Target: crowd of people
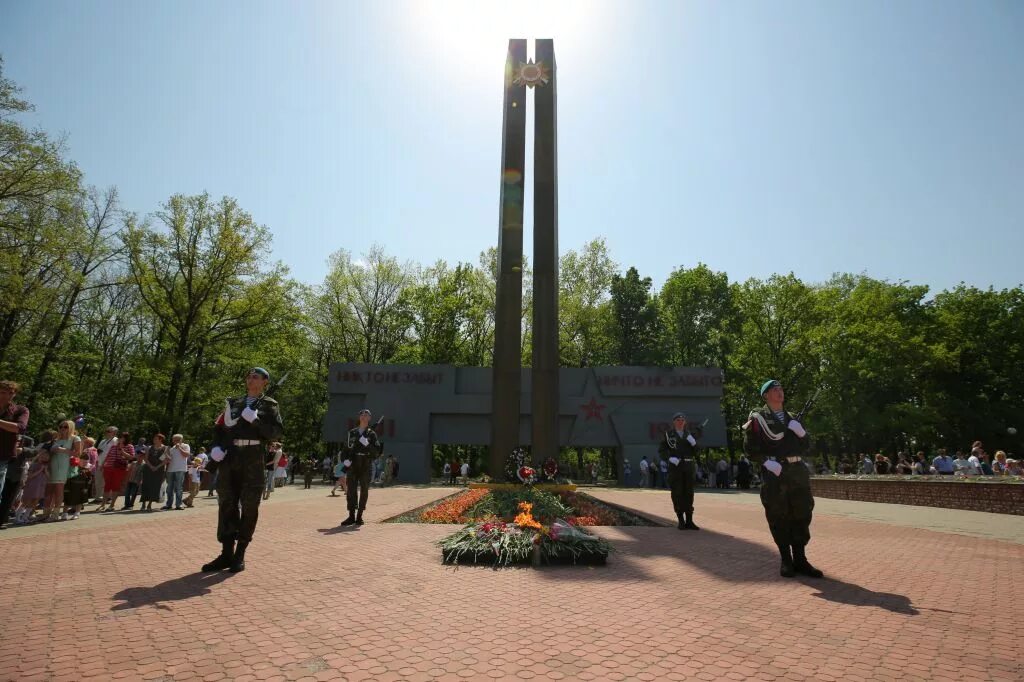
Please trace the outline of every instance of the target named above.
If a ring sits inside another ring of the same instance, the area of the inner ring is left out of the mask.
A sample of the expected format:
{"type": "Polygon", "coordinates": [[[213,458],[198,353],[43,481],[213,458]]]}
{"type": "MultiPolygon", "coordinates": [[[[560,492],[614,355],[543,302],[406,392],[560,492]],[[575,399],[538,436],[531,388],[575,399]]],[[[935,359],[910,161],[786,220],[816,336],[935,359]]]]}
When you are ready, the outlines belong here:
{"type": "MultiPolygon", "coordinates": [[[[346,456],[344,452],[339,452],[334,456],[326,455],[319,462],[323,482],[333,484],[331,495],[336,496],[339,489],[344,493],[348,490],[348,469],[345,465],[346,456]]],[[[371,463],[371,473],[370,484],[382,487],[389,486],[397,482],[399,474],[399,462],[397,458],[390,454],[386,456],[379,454],[371,463]]],[[[314,456],[303,462],[302,466],[306,476],[305,487],[309,489],[317,464],[317,460],[314,456]]]]}
{"type": "Polygon", "coordinates": [[[1024,476],[1024,460],[1014,458],[1002,450],[998,450],[990,457],[981,441],[975,441],[968,452],[960,449],[955,451],[955,456],[949,456],[947,449],[939,449],[934,457],[930,458],[921,450],[911,457],[905,452],[898,452],[894,462],[888,457],[880,453],[875,455],[863,454],[856,459],[849,457],[841,457],[834,473],[845,474],[878,475],[894,474],[903,475],[991,476],[1024,476]]]}
{"type": "MultiPolygon", "coordinates": [[[[19,386],[13,381],[0,381],[0,528],[11,522],[20,525],[41,522],[74,521],[92,504],[96,513],[166,510],[179,511],[193,507],[202,488],[207,489],[207,496],[215,496],[217,476],[205,447],[194,450],[182,434],[174,434],[169,439],[162,432],[133,440],[132,433],[109,425],[99,439],[78,431],[82,424],[64,418],[55,427],[40,434],[37,440],[28,436],[29,410],[14,401],[19,386]]],[[[280,443],[271,443],[266,464],[265,500],[304,464],[284,453],[280,443]]],[[[308,456],[305,467],[314,471],[318,460],[308,456]]]]}

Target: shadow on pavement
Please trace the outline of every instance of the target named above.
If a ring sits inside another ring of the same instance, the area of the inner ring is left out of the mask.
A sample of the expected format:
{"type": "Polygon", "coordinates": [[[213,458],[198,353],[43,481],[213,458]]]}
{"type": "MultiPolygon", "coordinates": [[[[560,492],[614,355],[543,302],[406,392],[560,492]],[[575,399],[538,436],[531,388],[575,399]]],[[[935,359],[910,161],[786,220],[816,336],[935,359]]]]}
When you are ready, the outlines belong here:
{"type": "Polygon", "coordinates": [[[868,606],[880,608],[895,613],[910,615],[919,615],[920,611],[914,608],[909,598],[905,596],[892,593],[875,592],[854,584],[827,578],[821,579],[810,579],[802,578],[798,581],[819,591],[812,596],[828,601],[855,606],[868,606]]]}
{"type": "MultiPolygon", "coordinates": [[[[790,582],[778,575],[779,555],[775,549],[737,537],[705,529],[696,532],[662,528],[620,526],[615,529],[630,539],[612,539],[616,552],[609,557],[608,566],[589,570],[544,569],[539,573],[548,578],[594,579],[607,581],[636,579],[642,576],[651,579],[644,567],[646,558],[667,557],[712,575],[721,580],[742,583],[773,582],[790,582]]],[[[818,564],[827,576],[822,579],[797,579],[801,583],[818,590],[813,596],[832,602],[858,606],[873,606],[896,613],[916,615],[920,612],[913,607],[908,597],[891,593],[875,592],[863,587],[828,577],[830,566],[818,564]]],[[[809,559],[814,562],[813,543],[808,550],[809,559]]],[[[602,528],[590,529],[600,535],[602,528]]]]}
{"type": "Polygon", "coordinates": [[[326,535],[343,534],[341,533],[357,532],[360,527],[356,525],[344,526],[339,526],[329,528],[323,528],[317,529],[321,534],[326,535]]]}
{"type": "Polygon", "coordinates": [[[111,598],[122,602],[111,607],[110,611],[118,611],[150,606],[166,610],[170,608],[162,603],[189,599],[211,593],[210,588],[233,575],[227,571],[208,573],[198,572],[169,580],[151,587],[134,587],[123,589],[111,598]]]}

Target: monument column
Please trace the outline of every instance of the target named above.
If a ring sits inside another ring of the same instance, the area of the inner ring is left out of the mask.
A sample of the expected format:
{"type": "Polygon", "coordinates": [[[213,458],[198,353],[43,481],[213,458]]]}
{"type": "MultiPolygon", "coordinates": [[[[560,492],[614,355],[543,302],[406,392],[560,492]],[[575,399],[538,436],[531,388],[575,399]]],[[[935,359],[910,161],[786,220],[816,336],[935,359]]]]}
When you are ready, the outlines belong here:
{"type": "Polygon", "coordinates": [[[552,39],[537,39],[535,49],[535,60],[538,73],[535,88],[534,158],[534,229],[532,375],[531,397],[533,461],[538,464],[548,457],[557,457],[559,445],[559,415],[558,238],[556,88],[557,76],[552,39]]]}
{"type": "Polygon", "coordinates": [[[519,445],[521,374],[523,229],[526,109],[526,85],[517,76],[520,65],[526,63],[526,39],[510,39],[506,62],[500,194],[494,358],[492,374],[492,424],[489,459],[490,474],[496,479],[501,479],[506,456],[519,445]]]}

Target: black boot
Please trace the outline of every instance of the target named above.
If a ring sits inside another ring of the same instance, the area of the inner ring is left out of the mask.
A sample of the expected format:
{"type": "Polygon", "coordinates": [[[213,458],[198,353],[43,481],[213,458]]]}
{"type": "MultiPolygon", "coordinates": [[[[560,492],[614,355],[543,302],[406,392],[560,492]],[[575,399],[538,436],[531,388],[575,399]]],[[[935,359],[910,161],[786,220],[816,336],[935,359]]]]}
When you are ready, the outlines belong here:
{"type": "Polygon", "coordinates": [[[234,551],[234,541],[229,542],[222,542],[222,553],[215,560],[203,565],[201,570],[204,572],[212,572],[226,569],[232,566],[234,551]]]}
{"type": "Polygon", "coordinates": [[[686,519],[685,528],[689,530],[699,530],[699,527],[694,524],[693,519],[693,513],[692,511],[686,514],[686,519]]]}
{"type": "Polygon", "coordinates": [[[678,519],[678,523],[677,528],[680,530],[684,530],[686,526],[685,514],[679,513],[677,517],[678,519]]]}
{"type": "Polygon", "coordinates": [[[362,516],[363,516],[363,511],[359,510],[355,521],[356,525],[363,525],[364,523],[362,516]]]}
{"type": "Polygon", "coordinates": [[[779,545],[781,557],[780,576],[790,578],[794,577],[796,573],[792,556],[788,545],[779,545]]]}
{"type": "Polygon", "coordinates": [[[239,541],[235,550],[229,571],[233,573],[241,572],[245,570],[245,563],[244,559],[245,551],[249,543],[247,542],[239,541]]]}
{"type": "Polygon", "coordinates": [[[341,522],[340,526],[348,526],[352,525],[356,522],[354,510],[349,510],[349,516],[345,520],[341,522]]]}
{"type": "Polygon", "coordinates": [[[823,578],[823,572],[816,568],[807,561],[805,553],[805,549],[803,545],[794,545],[793,550],[794,568],[796,573],[814,578],[823,578]]]}

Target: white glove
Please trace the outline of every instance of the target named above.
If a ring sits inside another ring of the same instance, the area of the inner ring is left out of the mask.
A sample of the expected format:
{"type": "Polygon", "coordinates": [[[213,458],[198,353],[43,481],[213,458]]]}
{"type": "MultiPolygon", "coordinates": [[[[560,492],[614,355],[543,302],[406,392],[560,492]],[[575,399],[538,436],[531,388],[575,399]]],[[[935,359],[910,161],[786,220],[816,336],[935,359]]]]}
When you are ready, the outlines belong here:
{"type": "Polygon", "coordinates": [[[226,457],[226,453],[220,446],[214,446],[210,453],[210,458],[217,462],[221,461],[226,457]]]}
{"type": "Polygon", "coordinates": [[[788,425],[788,428],[794,432],[798,437],[802,438],[806,436],[806,431],[799,422],[795,420],[791,420],[788,425]]]}
{"type": "Polygon", "coordinates": [[[769,460],[763,463],[764,468],[765,468],[778,477],[780,475],[782,468],[779,462],[769,460]]]}
{"type": "Polygon", "coordinates": [[[359,441],[363,446],[367,446],[369,445],[369,441],[368,440],[365,436],[360,436],[359,441]]]}
{"type": "Polygon", "coordinates": [[[667,460],[673,465],[678,465],[680,461],[678,457],[671,457],[667,460]]]}
{"type": "Polygon", "coordinates": [[[688,434],[686,439],[689,444],[694,447],[696,446],[696,441],[692,434],[688,434]]]}
{"type": "Polygon", "coordinates": [[[351,460],[347,459],[345,461],[344,459],[343,466],[346,467],[350,467],[352,463],[351,460]]]}
{"type": "Polygon", "coordinates": [[[258,416],[258,412],[250,407],[246,407],[240,415],[250,423],[256,420],[258,416]]]}

